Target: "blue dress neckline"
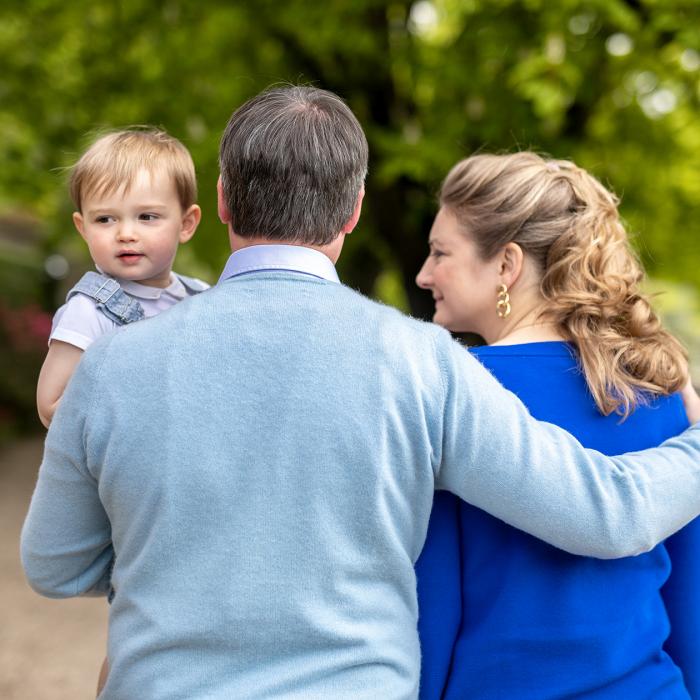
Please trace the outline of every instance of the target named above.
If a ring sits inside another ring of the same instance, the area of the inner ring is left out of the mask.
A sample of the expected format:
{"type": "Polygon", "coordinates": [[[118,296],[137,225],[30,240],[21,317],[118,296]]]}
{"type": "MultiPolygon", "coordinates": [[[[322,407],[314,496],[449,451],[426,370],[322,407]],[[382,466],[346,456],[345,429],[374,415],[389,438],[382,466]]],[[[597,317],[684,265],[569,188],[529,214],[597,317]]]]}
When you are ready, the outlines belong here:
{"type": "Polygon", "coordinates": [[[502,345],[487,345],[470,347],[469,350],[479,355],[483,354],[496,355],[516,355],[520,357],[527,356],[566,356],[570,355],[577,356],[576,349],[572,343],[566,341],[555,340],[551,341],[542,341],[502,345]]]}

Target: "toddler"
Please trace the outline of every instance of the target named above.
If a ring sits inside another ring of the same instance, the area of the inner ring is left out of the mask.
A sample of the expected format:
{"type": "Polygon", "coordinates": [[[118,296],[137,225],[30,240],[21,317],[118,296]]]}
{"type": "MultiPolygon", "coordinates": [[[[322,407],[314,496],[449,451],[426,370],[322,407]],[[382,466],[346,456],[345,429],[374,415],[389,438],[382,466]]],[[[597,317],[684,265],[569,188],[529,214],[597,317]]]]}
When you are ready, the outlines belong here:
{"type": "Polygon", "coordinates": [[[103,136],[93,143],[73,167],[70,179],[70,193],[77,210],[72,214],[75,227],[85,240],[98,272],[88,272],[68,294],[66,302],[54,317],[47,356],[40,372],[37,390],[37,408],[42,423],[48,427],[66,386],[83,352],[94,340],[108,331],[163,311],[184,298],[208,288],[204,282],[172,273],[172,266],[179,244],[187,242],[194,234],[202,212],[196,202],[196,183],[194,167],[190,154],[180,142],[160,129],[116,131],[103,136]]]}
{"type": "MultiPolygon", "coordinates": [[[[202,291],[208,287],[204,282],[173,273],[172,266],[179,245],[191,239],[200,221],[201,211],[196,202],[196,179],[191,155],[181,143],[160,129],[118,131],[105,135],[93,143],[73,167],[70,179],[70,192],[77,211],[73,212],[73,223],[87,244],[98,272],[87,272],[68,294],[66,302],[55,314],[49,341],[49,349],[40,373],[37,390],[37,408],[42,423],[48,427],[69,380],[84,350],[96,339],[108,331],[157,314],[186,297],[202,291]]],[[[106,680],[108,666],[105,659],[98,683],[98,695],[106,680]]]]}

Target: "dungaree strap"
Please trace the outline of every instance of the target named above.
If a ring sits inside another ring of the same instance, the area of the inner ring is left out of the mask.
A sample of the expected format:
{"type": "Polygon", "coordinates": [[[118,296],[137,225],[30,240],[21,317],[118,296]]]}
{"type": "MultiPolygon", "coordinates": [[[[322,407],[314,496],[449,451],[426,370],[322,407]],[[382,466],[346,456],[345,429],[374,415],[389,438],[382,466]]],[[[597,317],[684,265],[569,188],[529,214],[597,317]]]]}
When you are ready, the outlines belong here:
{"type": "Polygon", "coordinates": [[[66,302],[76,294],[82,294],[94,300],[98,310],[118,325],[125,325],[144,318],[144,309],[138,301],[124,292],[117,281],[111,278],[92,271],[85,273],[78,283],[70,290],[66,298],[66,302]]]}

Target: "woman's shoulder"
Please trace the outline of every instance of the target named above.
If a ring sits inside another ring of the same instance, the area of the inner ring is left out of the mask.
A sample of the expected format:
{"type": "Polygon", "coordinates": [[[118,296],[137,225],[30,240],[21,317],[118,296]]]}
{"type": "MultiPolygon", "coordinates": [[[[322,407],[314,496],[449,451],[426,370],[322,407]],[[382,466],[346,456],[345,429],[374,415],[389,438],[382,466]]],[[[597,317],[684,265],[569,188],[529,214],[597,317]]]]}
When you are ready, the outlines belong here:
{"type": "Polygon", "coordinates": [[[561,394],[568,396],[573,392],[578,393],[585,389],[575,349],[572,345],[562,341],[545,341],[508,345],[496,345],[473,347],[468,349],[498,380],[508,388],[516,392],[542,389],[546,386],[554,396],[561,394]]]}
{"type": "Polygon", "coordinates": [[[688,424],[680,396],[676,394],[668,396],[644,396],[625,420],[618,414],[603,415],[599,411],[588,388],[573,345],[558,340],[517,345],[487,346],[469,349],[505,387],[516,393],[536,418],[557,424],[573,433],[585,445],[612,454],[654,446],[666,439],[683,431],[688,424]]]}

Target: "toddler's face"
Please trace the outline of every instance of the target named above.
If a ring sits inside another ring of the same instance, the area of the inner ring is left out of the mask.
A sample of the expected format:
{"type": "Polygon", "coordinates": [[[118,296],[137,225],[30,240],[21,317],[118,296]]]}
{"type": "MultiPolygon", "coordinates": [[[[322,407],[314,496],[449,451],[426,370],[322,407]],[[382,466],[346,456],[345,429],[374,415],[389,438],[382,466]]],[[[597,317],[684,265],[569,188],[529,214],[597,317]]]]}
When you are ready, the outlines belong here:
{"type": "Polygon", "coordinates": [[[76,227],[87,243],[93,260],[100,269],[111,276],[163,288],[169,285],[172,266],[179,243],[184,243],[193,235],[199,220],[199,209],[195,204],[186,211],[182,210],[172,179],[164,172],[140,170],[127,193],[123,188],[109,194],[87,196],[82,203],[82,213],[75,212],[73,216],[76,227]]]}

